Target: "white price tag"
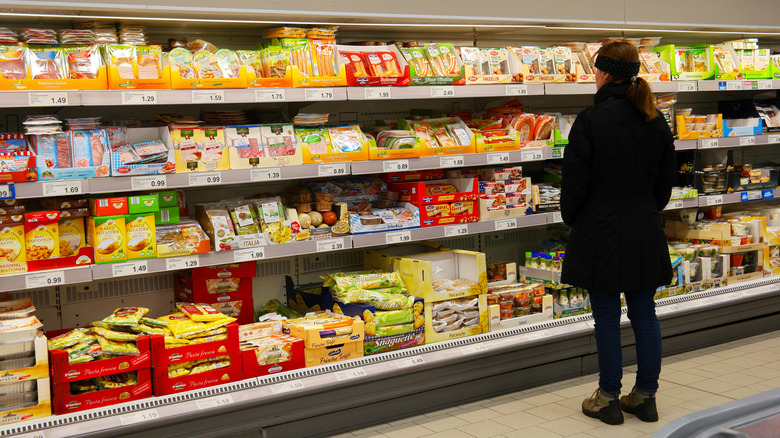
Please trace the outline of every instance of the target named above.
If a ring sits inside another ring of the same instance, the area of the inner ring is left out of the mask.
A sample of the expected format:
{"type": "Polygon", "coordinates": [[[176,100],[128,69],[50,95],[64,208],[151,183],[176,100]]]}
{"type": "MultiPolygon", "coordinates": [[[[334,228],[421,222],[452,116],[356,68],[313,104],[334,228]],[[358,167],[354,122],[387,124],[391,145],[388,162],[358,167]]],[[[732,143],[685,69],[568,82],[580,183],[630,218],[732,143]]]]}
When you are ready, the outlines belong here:
{"type": "Polygon", "coordinates": [[[347,174],[347,167],[346,163],[338,163],[334,164],[322,164],[318,165],[318,176],[343,176],[347,174]]]}
{"type": "Polygon", "coordinates": [[[704,298],[700,299],[691,301],[691,305],[695,307],[700,307],[712,304],[712,300],[708,298],[704,298]]]}
{"type": "Polygon", "coordinates": [[[121,93],[121,101],[123,105],[137,105],[158,104],[157,91],[142,91],[127,91],[121,93]]]}
{"type": "Polygon", "coordinates": [[[224,90],[192,90],[192,103],[224,103],[225,101],[224,90]]]}
{"type": "Polygon", "coordinates": [[[768,141],[767,141],[769,144],[780,143],[780,135],[776,134],[772,135],[769,135],[768,137],[768,141]]]}
{"type": "Polygon", "coordinates": [[[533,340],[548,338],[552,336],[551,332],[548,331],[550,330],[544,330],[540,331],[534,332],[527,334],[528,339],[533,340]]]}
{"type": "Polygon", "coordinates": [[[713,148],[715,148],[719,147],[719,141],[716,137],[715,139],[702,139],[702,149],[713,148]]]}
{"type": "Polygon", "coordinates": [[[693,92],[697,90],[697,87],[695,82],[679,82],[678,85],[678,91],[683,92],[693,92]]]}
{"type": "Polygon", "coordinates": [[[43,195],[44,197],[73,195],[82,193],[82,186],[81,181],[75,180],[77,181],[48,182],[44,182],[42,187],[43,195]]]}
{"type": "Polygon", "coordinates": [[[234,403],[232,396],[229,394],[225,394],[217,396],[196,400],[196,403],[199,410],[201,410],[228,405],[234,403]]]}
{"type": "Polygon", "coordinates": [[[432,86],[430,90],[431,92],[431,97],[454,97],[455,93],[455,86],[432,86]]]}
{"type": "Polygon", "coordinates": [[[681,200],[672,200],[674,201],[670,201],[666,208],[667,209],[680,209],[684,207],[684,202],[681,200]]]}
{"type": "Polygon", "coordinates": [[[308,101],[315,101],[334,100],[334,96],[335,96],[333,88],[315,88],[313,89],[306,89],[304,98],[308,101]]]}
{"type": "Polygon", "coordinates": [[[745,137],[740,137],[740,138],[739,142],[740,146],[755,145],[756,141],[755,136],[743,136],[745,137]]]}
{"type": "Polygon", "coordinates": [[[167,180],[166,176],[162,175],[152,175],[148,176],[137,176],[131,178],[131,186],[133,190],[159,189],[167,187],[167,180]]]}
{"type": "Polygon", "coordinates": [[[528,89],[527,85],[506,85],[506,95],[510,96],[515,96],[528,95],[528,89]]]}
{"type": "Polygon", "coordinates": [[[544,154],[543,150],[539,149],[537,150],[527,150],[521,151],[521,161],[539,161],[544,159],[544,154]]]}
{"type": "Polygon", "coordinates": [[[13,195],[9,184],[3,184],[1,185],[0,186],[0,199],[8,199],[12,197],[13,195]]]}
{"type": "Polygon", "coordinates": [[[748,191],[747,194],[748,201],[760,200],[764,197],[761,190],[755,190],[753,191],[748,191]]]}
{"type": "Polygon", "coordinates": [[[191,255],[193,256],[178,257],[174,257],[166,258],[166,270],[175,270],[190,269],[194,268],[199,267],[199,255],[191,255]]]}
{"type": "Polygon", "coordinates": [[[510,162],[510,157],[509,153],[503,152],[505,153],[491,153],[487,155],[487,164],[505,164],[510,162]]]}
{"type": "Polygon", "coordinates": [[[562,215],[562,213],[560,212],[553,212],[551,218],[553,223],[556,223],[563,222],[562,215]]]}
{"type": "Polygon", "coordinates": [[[465,159],[463,155],[454,155],[452,156],[444,156],[440,157],[440,167],[445,168],[460,167],[465,165],[465,159]]]}
{"type": "Polygon", "coordinates": [[[740,298],[740,295],[736,293],[730,293],[723,296],[724,301],[725,300],[734,300],[740,298]]]}
{"type": "Polygon", "coordinates": [[[390,172],[407,171],[410,169],[409,160],[395,160],[383,161],[383,172],[390,172]]]}
{"type": "Polygon", "coordinates": [[[30,92],[28,95],[28,100],[29,106],[62,106],[69,105],[68,94],[67,92],[30,92]]]}
{"type": "Polygon", "coordinates": [[[44,431],[36,431],[38,432],[33,432],[25,434],[18,435],[14,435],[18,438],[45,438],[45,436],[44,431]]]}
{"type": "Polygon", "coordinates": [[[757,88],[760,89],[773,89],[773,81],[771,80],[758,80],[757,83],[757,88]]]}
{"type": "Polygon", "coordinates": [[[141,274],[145,274],[149,272],[147,261],[143,260],[142,261],[122,262],[112,265],[112,277],[118,277],[141,274]]]}
{"type": "Polygon", "coordinates": [[[286,101],[286,89],[255,89],[255,102],[281,102],[286,101]]]}
{"type": "Polygon", "coordinates": [[[494,226],[496,231],[508,230],[512,229],[517,228],[517,221],[514,217],[509,219],[502,219],[494,221],[494,226]]]}
{"type": "Polygon", "coordinates": [[[414,356],[406,358],[398,359],[394,361],[398,369],[399,368],[404,368],[421,365],[425,363],[424,357],[420,356],[414,356]]]}
{"type": "Polygon", "coordinates": [[[316,252],[325,252],[332,251],[341,250],[345,249],[345,243],[343,238],[338,238],[334,239],[329,239],[317,241],[316,246],[316,252]]]}
{"type": "Polygon", "coordinates": [[[364,93],[365,99],[391,99],[392,95],[391,88],[387,87],[368,87],[364,89],[364,93]]]}
{"type": "Polygon", "coordinates": [[[260,169],[250,169],[250,180],[253,182],[272,180],[281,180],[281,168],[262,168],[260,169]]]}
{"type": "Polygon", "coordinates": [[[680,309],[679,305],[675,304],[668,307],[669,312],[675,312],[680,310],[680,309]]]}
{"type": "Polygon", "coordinates": [[[459,225],[444,226],[444,233],[445,237],[449,237],[464,236],[469,234],[469,229],[467,224],[463,224],[459,225]]]}
{"type": "Polygon", "coordinates": [[[336,371],[335,375],[338,381],[343,381],[367,376],[367,374],[363,367],[359,367],[337,372],[336,371]]]}
{"type": "Polygon", "coordinates": [[[400,231],[394,232],[386,233],[386,243],[389,244],[406,243],[412,240],[410,231],[400,231]]]}
{"type": "Polygon", "coordinates": [[[47,287],[56,286],[64,284],[64,271],[49,271],[47,272],[43,272],[32,274],[27,274],[25,278],[26,289],[40,288],[47,287]]]}
{"type": "Polygon", "coordinates": [[[256,260],[260,260],[265,258],[265,253],[263,247],[255,247],[257,248],[252,248],[237,250],[234,251],[234,261],[237,263],[256,260]]]}
{"type": "Polygon", "coordinates": [[[213,185],[217,185],[222,183],[221,172],[202,172],[200,173],[191,173],[188,175],[189,185],[192,186],[213,185]]]}
{"type": "Polygon", "coordinates": [[[271,391],[275,394],[280,394],[298,390],[305,388],[304,383],[300,380],[295,380],[286,382],[273,385],[270,386],[271,391]]]}
{"type": "Polygon", "coordinates": [[[127,425],[149,421],[155,420],[161,417],[156,409],[147,410],[129,413],[120,415],[119,417],[121,425],[127,425]]]}
{"type": "Polygon", "coordinates": [[[476,344],[468,345],[460,347],[460,350],[463,355],[468,355],[486,351],[489,349],[484,343],[478,343],[476,344]]]}
{"type": "Polygon", "coordinates": [[[743,88],[743,83],[740,81],[726,81],[726,90],[742,90],[743,88]]]}
{"type": "Polygon", "coordinates": [[[706,196],[706,204],[707,206],[718,205],[722,205],[723,203],[723,196],[721,195],[716,195],[714,196],[706,196]]]}
{"type": "Polygon", "coordinates": [[[780,284],[776,283],[772,284],[767,287],[768,291],[775,291],[780,290],[780,284]]]}

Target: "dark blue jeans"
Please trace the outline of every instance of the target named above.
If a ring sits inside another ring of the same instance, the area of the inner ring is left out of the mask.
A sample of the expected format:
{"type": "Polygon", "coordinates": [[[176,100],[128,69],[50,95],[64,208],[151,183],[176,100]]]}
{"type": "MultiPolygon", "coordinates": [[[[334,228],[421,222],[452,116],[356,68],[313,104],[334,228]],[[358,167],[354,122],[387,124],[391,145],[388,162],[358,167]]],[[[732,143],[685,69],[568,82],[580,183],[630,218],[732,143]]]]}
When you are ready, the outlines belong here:
{"type": "MultiPolygon", "coordinates": [[[[662,341],[659,323],[655,313],[654,291],[637,291],[625,293],[628,314],[636,340],[637,369],[636,387],[651,394],[657,392],[662,356],[662,341]]],[[[619,394],[621,389],[622,369],[622,349],[620,335],[620,299],[618,294],[589,292],[594,319],[599,368],[599,387],[610,394],[619,394]]]]}

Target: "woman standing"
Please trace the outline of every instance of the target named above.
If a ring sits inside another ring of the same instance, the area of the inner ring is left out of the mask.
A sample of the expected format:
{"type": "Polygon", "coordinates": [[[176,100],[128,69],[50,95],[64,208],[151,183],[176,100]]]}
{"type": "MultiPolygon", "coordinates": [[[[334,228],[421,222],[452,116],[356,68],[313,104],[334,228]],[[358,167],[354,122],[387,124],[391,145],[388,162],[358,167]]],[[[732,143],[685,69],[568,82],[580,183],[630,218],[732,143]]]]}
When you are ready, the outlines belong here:
{"type": "Polygon", "coordinates": [[[599,51],[595,62],[597,92],[594,97],[594,105],[580,113],[572,127],[564,157],[561,208],[564,222],[572,227],[563,267],[562,282],[588,289],[594,318],[599,368],[599,387],[592,397],[582,402],[583,414],[610,424],[622,424],[622,410],[636,415],[641,421],[658,421],[655,401],[662,356],[660,327],[655,312],[654,295],[657,288],[670,283],[672,272],[660,212],[667,205],[676,176],[676,162],[673,137],[667,124],[655,108],[649,83],[637,77],[640,63],[636,48],[628,42],[620,41],[604,45],[599,51]],[[630,319],[635,336],[638,368],[635,386],[629,395],[620,398],[622,371],[622,353],[620,337],[620,292],[625,294],[630,319]]]}

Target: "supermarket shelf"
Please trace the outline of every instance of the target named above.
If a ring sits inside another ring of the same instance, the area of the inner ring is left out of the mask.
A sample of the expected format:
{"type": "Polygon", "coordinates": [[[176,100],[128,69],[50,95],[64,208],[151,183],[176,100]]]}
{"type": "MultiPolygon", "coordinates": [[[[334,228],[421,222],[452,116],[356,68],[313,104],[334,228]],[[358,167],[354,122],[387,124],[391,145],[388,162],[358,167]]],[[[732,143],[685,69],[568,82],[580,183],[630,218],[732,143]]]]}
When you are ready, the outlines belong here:
{"type": "Polygon", "coordinates": [[[301,88],[285,88],[241,89],[153,90],[112,90],[82,91],[80,101],[71,105],[99,106],[132,105],[151,105],[210,104],[270,102],[292,102],[329,100],[336,101],[347,101],[347,94],[344,87],[311,89],[301,88]]]}
{"type": "Polygon", "coordinates": [[[698,91],[730,91],[753,90],[766,90],[777,89],[780,85],[780,81],[771,79],[766,79],[762,80],[729,80],[725,81],[717,80],[706,80],[698,81],[698,91]]]}
{"type": "Polygon", "coordinates": [[[716,195],[700,195],[698,199],[698,207],[706,207],[727,204],[733,204],[742,202],[755,201],[774,199],[780,197],[780,188],[776,188],[771,190],[755,190],[743,192],[739,192],[716,195]]]}
{"type": "Polygon", "coordinates": [[[695,208],[699,206],[699,198],[686,198],[684,199],[678,199],[670,200],[664,210],[671,210],[687,208],[695,208]]]}
{"type": "Polygon", "coordinates": [[[88,282],[92,280],[92,274],[89,266],[42,271],[31,272],[20,274],[3,275],[0,284],[0,292],[8,292],[35,288],[57,286],[64,284],[71,284],[88,282]]]}
{"type": "Polygon", "coordinates": [[[397,87],[389,86],[381,87],[347,87],[347,100],[390,100],[413,99],[446,98],[481,97],[540,95],[544,95],[544,84],[487,84],[485,85],[451,86],[419,86],[397,87]]]}
{"type": "Polygon", "coordinates": [[[674,145],[675,143],[675,151],[694,150],[699,148],[699,140],[675,140],[674,145]]]}
{"type": "Polygon", "coordinates": [[[595,83],[549,83],[545,84],[545,95],[569,95],[588,94],[593,95],[597,91],[595,83]]]}
{"type": "Polygon", "coordinates": [[[52,108],[66,106],[77,106],[82,104],[82,94],[78,91],[2,91],[0,94],[0,107],[10,108],[15,107],[43,107],[52,108]]]}
{"type": "MultiPolygon", "coordinates": [[[[48,438],[75,436],[97,437],[115,435],[140,437],[152,430],[159,436],[194,434],[205,437],[261,430],[270,437],[298,435],[288,428],[303,427],[306,420],[327,413],[334,422],[321,422],[318,430],[324,434],[374,419],[351,416],[346,424],[337,424],[339,411],[346,414],[362,405],[377,412],[377,404],[415,394],[409,406],[394,413],[408,417],[409,411],[425,409],[425,402],[434,403],[426,409],[437,408],[448,400],[453,403],[471,395],[455,394],[453,399],[422,400],[422,394],[473,381],[482,395],[492,395],[534,385],[521,379],[506,379],[513,373],[527,373],[532,369],[549,368],[570,360],[580,365],[565,371],[579,376],[596,353],[592,344],[593,324],[591,315],[581,315],[559,320],[555,320],[341,362],[261,377],[170,396],[151,398],[78,413],[2,426],[0,436],[43,431],[48,438]],[[370,382],[373,390],[354,397],[356,390],[370,382]],[[501,378],[500,385],[484,385],[490,377],[501,378]],[[351,393],[351,397],[339,398],[340,392],[351,393]],[[331,402],[323,403],[324,392],[331,402]],[[486,360],[490,361],[491,367],[483,366],[486,360]],[[331,400],[343,400],[336,405],[331,400]]],[[[657,313],[662,321],[662,333],[672,348],[680,349],[682,334],[698,332],[700,326],[712,327],[714,320],[721,324],[735,324],[772,314],[771,306],[764,304],[780,300],[780,277],[771,277],[757,281],[662,299],[657,302],[657,313]]],[[[625,331],[624,344],[631,345],[632,340],[625,313],[620,321],[625,331]]],[[[547,379],[562,379],[567,375],[548,376],[534,372],[540,385],[547,379]]],[[[738,336],[737,330],[731,329],[731,337],[738,336]]]]}
{"type": "Polygon", "coordinates": [[[702,139],[698,140],[698,149],[729,148],[751,146],[758,145],[775,144],[780,143],[780,134],[764,134],[762,135],[728,137],[708,139],[702,139]]]}

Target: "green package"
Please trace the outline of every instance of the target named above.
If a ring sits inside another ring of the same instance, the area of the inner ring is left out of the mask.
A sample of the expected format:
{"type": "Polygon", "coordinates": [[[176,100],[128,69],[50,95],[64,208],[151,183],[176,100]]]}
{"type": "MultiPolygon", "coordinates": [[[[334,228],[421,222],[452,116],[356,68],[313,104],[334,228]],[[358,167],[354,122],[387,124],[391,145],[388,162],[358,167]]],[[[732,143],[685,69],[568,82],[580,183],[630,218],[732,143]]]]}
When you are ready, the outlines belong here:
{"type": "Polygon", "coordinates": [[[403,324],[384,327],[376,327],[376,336],[387,336],[403,334],[408,333],[414,331],[414,326],[413,322],[408,324],[403,324]]]}
{"type": "Polygon", "coordinates": [[[412,323],[414,322],[413,317],[413,310],[409,308],[410,309],[385,311],[377,311],[375,314],[375,323],[377,327],[382,327],[389,326],[412,323]]]}
{"type": "Polygon", "coordinates": [[[258,224],[258,219],[255,208],[250,204],[240,204],[242,205],[233,206],[229,209],[230,215],[234,225],[237,236],[238,235],[260,234],[260,227],[258,224]]]}

